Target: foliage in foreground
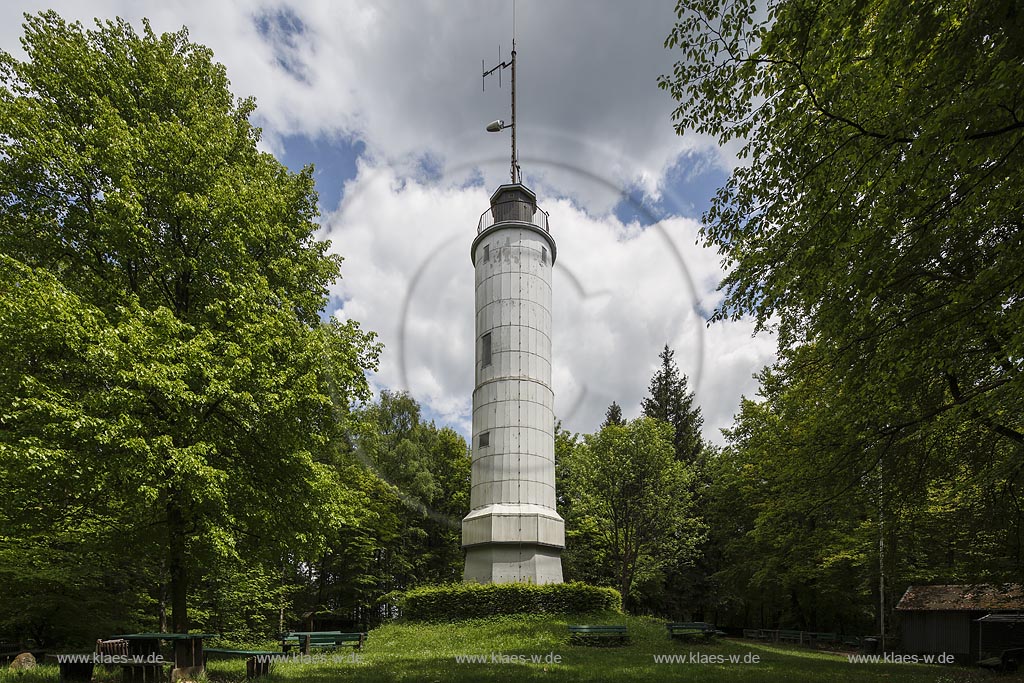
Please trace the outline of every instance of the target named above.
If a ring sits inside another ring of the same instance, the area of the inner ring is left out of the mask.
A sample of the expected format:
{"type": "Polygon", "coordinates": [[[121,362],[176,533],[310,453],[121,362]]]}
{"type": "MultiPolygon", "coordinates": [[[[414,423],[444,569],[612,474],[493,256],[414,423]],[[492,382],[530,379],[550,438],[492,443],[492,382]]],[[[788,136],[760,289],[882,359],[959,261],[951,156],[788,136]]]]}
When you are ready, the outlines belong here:
{"type": "Polygon", "coordinates": [[[422,419],[419,405],[409,394],[384,391],[378,400],[353,411],[354,428],[349,447],[339,459],[341,478],[347,488],[358,490],[363,497],[362,517],[327,531],[327,543],[322,555],[316,559],[315,570],[294,565],[294,583],[301,588],[293,596],[295,613],[315,611],[338,618],[338,627],[347,620],[346,628],[371,626],[395,616],[393,602],[380,600],[384,595],[422,585],[447,583],[461,579],[464,563],[461,541],[461,519],[469,508],[470,460],[466,441],[453,430],[422,419]]]}
{"type": "Polygon", "coordinates": [[[566,548],[562,556],[565,579],[615,587],[622,593],[625,607],[633,613],[646,613],[686,620],[700,614],[707,591],[705,573],[700,558],[705,529],[699,509],[702,475],[708,449],[701,435],[702,416],[685,374],[681,373],[667,344],[659,354],[659,364],[649,384],[649,394],[642,402],[642,417],[628,422],[617,402],[612,402],[600,427],[594,434],[571,434],[556,424],[555,439],[557,509],[566,521],[566,548]]]}
{"type": "Polygon", "coordinates": [[[249,610],[245,592],[256,587],[261,609],[282,606],[282,562],[308,560],[324,545],[324,532],[358,517],[357,497],[339,481],[331,456],[347,430],[349,402],[370,397],[364,371],[376,367],[380,346],[355,323],[319,320],[342,261],[319,239],[311,168],[295,175],[257,147],[260,132],[248,122],[256,106],[251,99],[234,100],[224,67],[214,62],[210,50],[189,41],[186,30],[157,36],[147,24],[141,36],[125,21],[99,22],[91,31],[49,12],[25,20],[25,62],[0,52],[0,349],[0,628],[31,637],[38,643],[89,641],[118,623],[187,631],[198,585],[215,586],[214,605],[228,591],[237,623],[264,628],[267,609],[249,610]],[[68,605],[88,605],[92,612],[63,613],[68,605]]]}
{"type": "Polygon", "coordinates": [[[727,271],[715,320],[749,316],[778,335],[779,362],[760,375],[762,402],[744,401],[713,481],[712,513],[722,608],[744,621],[832,629],[878,621],[881,601],[890,609],[908,583],[1017,582],[1024,571],[1024,334],[1024,200],[1019,187],[1024,168],[1024,15],[1019,2],[889,0],[816,3],[799,0],[679,0],[677,22],[666,42],[681,58],[660,84],[677,100],[676,131],[702,133],[742,147],[739,164],[704,216],[703,238],[720,252],[727,271]]]}
{"type": "Polygon", "coordinates": [[[523,583],[491,584],[457,583],[441,586],[427,586],[408,591],[400,597],[399,604],[403,616],[408,620],[443,621],[515,614],[579,614],[595,612],[622,612],[622,599],[618,591],[610,588],[592,586],[582,583],[570,583],[538,585],[523,583]]]}

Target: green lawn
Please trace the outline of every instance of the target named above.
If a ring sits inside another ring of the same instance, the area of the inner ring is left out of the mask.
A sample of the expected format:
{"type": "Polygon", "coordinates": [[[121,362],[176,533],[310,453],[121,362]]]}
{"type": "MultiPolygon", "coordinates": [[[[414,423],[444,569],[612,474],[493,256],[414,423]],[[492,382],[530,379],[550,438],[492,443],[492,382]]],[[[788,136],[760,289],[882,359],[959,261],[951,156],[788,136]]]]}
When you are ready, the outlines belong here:
{"type": "MultiPolygon", "coordinates": [[[[537,616],[467,621],[450,624],[404,624],[383,626],[372,631],[358,663],[353,662],[350,649],[337,653],[345,662],[303,664],[290,662],[279,664],[266,682],[378,682],[403,681],[432,683],[493,681],[511,683],[521,681],[718,681],[759,683],[765,681],[792,683],[830,681],[855,681],[971,683],[991,680],[1000,683],[1024,683],[1024,675],[996,676],[984,671],[953,666],[848,663],[845,656],[794,647],[768,645],[744,640],[722,639],[714,643],[692,643],[669,640],[662,621],[620,616],[601,619],[605,623],[627,623],[633,641],[625,647],[571,647],[567,642],[567,624],[597,621],[537,616]],[[683,655],[688,661],[692,655],[705,661],[736,656],[741,660],[759,657],[759,663],[655,663],[654,655],[683,655]],[[560,655],[560,663],[519,663],[520,654],[529,660],[534,656],[560,655]],[[457,663],[456,656],[483,655],[487,663],[457,663]]],[[[208,679],[214,683],[233,683],[244,680],[243,661],[211,661],[208,679]]],[[[51,683],[57,680],[56,668],[47,666],[25,675],[0,673],[0,683],[51,683]]],[[[93,680],[112,683],[120,679],[116,673],[101,673],[93,680]]]]}

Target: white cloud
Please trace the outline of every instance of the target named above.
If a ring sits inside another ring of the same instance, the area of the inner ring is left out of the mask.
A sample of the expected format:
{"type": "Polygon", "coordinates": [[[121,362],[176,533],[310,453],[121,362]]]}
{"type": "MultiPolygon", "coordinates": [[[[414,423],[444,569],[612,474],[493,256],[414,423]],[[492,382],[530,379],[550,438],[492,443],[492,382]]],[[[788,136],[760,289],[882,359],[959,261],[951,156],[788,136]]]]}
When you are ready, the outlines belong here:
{"type": "MultiPolygon", "coordinates": [[[[379,332],[387,347],[375,382],[381,387],[408,387],[441,418],[467,431],[472,378],[472,272],[468,252],[478,216],[487,206],[489,191],[508,178],[508,134],[488,135],[482,128],[490,120],[508,117],[508,72],[480,91],[480,61],[495,65],[499,43],[509,57],[511,2],[468,0],[375,3],[355,1],[184,0],[164,2],[54,0],[46,3],[25,0],[0,6],[0,47],[20,56],[21,12],[53,8],[69,19],[122,16],[136,24],[147,15],[158,33],[188,26],[192,40],[209,46],[227,69],[236,96],[257,96],[257,123],[265,128],[264,149],[280,154],[284,136],[354,136],[366,143],[366,152],[337,212],[324,217],[325,230],[346,260],[336,293],[346,300],[344,314],[379,332]],[[419,164],[426,157],[439,166],[443,181],[425,186],[419,164]],[[484,186],[461,187],[467,179],[483,177],[484,186]]],[[[752,394],[756,385],[749,375],[773,359],[774,341],[765,335],[751,340],[751,323],[718,323],[707,330],[702,314],[717,303],[718,257],[695,244],[696,223],[676,218],[645,230],[607,216],[627,188],[638,187],[655,199],[665,192],[665,172],[688,151],[703,149],[727,169],[735,163],[733,151],[719,153],[706,138],[676,136],[669,117],[675,103],[654,84],[679,56],[661,47],[673,21],[672,3],[574,2],[550,3],[524,0],[518,3],[518,83],[520,158],[527,179],[550,212],[559,254],[555,285],[554,377],[558,414],[573,431],[594,430],[612,399],[635,417],[662,345],[669,342],[703,405],[707,436],[719,440],[717,428],[730,424],[740,393],[752,394]]]]}

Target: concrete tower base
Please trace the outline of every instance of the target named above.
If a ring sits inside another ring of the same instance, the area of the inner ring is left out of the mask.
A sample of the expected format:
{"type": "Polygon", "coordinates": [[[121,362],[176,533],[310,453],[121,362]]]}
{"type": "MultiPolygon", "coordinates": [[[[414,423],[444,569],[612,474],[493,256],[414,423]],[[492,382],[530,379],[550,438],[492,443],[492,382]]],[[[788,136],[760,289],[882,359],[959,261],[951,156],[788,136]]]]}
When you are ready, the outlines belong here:
{"type": "Polygon", "coordinates": [[[563,577],[560,556],[561,548],[557,548],[527,544],[490,544],[467,547],[464,577],[465,582],[492,583],[531,583],[536,584],[563,583],[563,577]]]}
{"type": "Polygon", "coordinates": [[[484,583],[531,583],[536,584],[561,583],[563,579],[560,555],[564,545],[564,522],[554,509],[532,504],[490,504],[472,511],[463,521],[463,545],[466,549],[464,581],[484,583]]]}

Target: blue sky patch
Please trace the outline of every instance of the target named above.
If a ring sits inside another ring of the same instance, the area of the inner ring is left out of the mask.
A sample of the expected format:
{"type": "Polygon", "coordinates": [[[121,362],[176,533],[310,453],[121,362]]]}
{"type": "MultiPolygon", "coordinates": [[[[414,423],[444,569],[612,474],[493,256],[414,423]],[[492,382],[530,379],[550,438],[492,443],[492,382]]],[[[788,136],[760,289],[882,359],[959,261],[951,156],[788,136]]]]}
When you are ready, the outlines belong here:
{"type": "Polygon", "coordinates": [[[357,160],[365,150],[365,144],[359,139],[352,137],[345,138],[321,136],[313,138],[303,135],[294,135],[280,138],[285,154],[278,160],[295,173],[310,163],[314,164],[314,175],[321,213],[325,213],[335,210],[341,201],[345,182],[356,177],[357,171],[357,160]]]}
{"type": "Polygon", "coordinates": [[[308,69],[299,54],[303,36],[307,33],[307,28],[302,20],[290,7],[280,7],[264,12],[253,19],[258,32],[273,49],[276,63],[287,73],[295,79],[309,84],[308,69]]]}
{"type": "Polygon", "coordinates": [[[706,155],[688,154],[680,157],[668,170],[664,179],[662,197],[654,202],[635,186],[629,189],[613,210],[616,217],[625,224],[636,220],[642,226],[648,226],[670,216],[682,216],[699,220],[708,207],[717,190],[728,180],[728,173],[713,163],[713,158],[706,155]]]}

